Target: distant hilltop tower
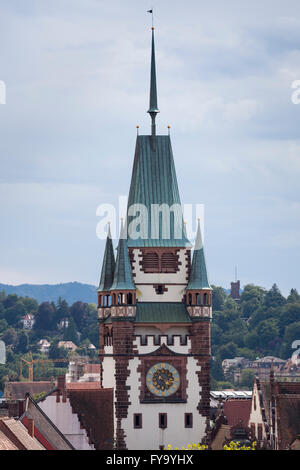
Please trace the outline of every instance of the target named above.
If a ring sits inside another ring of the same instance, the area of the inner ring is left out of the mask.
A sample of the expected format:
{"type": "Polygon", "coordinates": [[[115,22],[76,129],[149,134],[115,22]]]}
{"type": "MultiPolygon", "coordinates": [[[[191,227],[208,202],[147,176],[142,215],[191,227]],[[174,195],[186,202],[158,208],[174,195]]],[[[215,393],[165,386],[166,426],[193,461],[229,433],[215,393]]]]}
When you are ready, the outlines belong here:
{"type": "Polygon", "coordinates": [[[231,282],[231,290],[230,295],[232,298],[234,300],[238,302],[240,301],[240,280],[237,280],[237,267],[235,267],[235,281],[233,282],[231,282]]]}
{"type": "Polygon", "coordinates": [[[192,246],[186,236],[169,131],[167,135],[156,135],[156,119],[158,112],[154,34],[152,27],[151,76],[149,114],[151,118],[151,135],[137,135],[126,220],[122,221],[116,259],[110,229],[107,238],[98,293],[98,313],[100,336],[101,386],[114,389],[114,441],[117,449],[164,449],[169,445],[180,448],[200,441],[204,438],[210,414],[210,332],[212,313],[212,290],[209,283],[199,221],[194,249],[191,257],[192,246]],[[169,207],[169,225],[166,216],[160,212],[169,207]],[[132,233],[137,218],[138,231],[132,233]],[[135,213],[135,207],[140,208],[138,218],[135,213]],[[159,207],[158,218],[156,211],[159,207]]]}

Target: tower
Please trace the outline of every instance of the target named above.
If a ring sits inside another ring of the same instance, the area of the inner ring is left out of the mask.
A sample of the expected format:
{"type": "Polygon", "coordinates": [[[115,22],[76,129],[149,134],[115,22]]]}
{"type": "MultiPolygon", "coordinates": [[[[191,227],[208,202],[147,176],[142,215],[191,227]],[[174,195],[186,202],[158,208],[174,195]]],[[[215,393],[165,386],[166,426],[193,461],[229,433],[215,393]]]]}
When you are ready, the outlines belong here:
{"type": "Polygon", "coordinates": [[[122,224],[115,263],[110,230],[106,243],[98,295],[98,313],[100,333],[101,386],[114,389],[114,424],[115,442],[118,449],[157,449],[169,446],[178,447],[201,441],[204,436],[209,412],[210,389],[209,384],[211,301],[211,290],[208,279],[199,221],[193,255],[191,260],[192,245],[187,238],[183,218],[171,143],[170,135],[156,135],[156,119],[158,112],[154,33],[152,29],[151,79],[149,112],[151,119],[151,135],[137,135],[136,147],[128,203],[126,223],[122,224]]]}

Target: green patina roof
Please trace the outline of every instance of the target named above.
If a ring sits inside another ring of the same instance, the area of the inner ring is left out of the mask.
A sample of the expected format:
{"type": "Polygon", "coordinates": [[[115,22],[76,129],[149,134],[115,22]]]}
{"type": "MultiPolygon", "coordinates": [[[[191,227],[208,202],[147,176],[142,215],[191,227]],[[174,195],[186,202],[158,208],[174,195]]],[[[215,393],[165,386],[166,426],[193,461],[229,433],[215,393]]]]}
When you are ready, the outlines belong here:
{"type": "Polygon", "coordinates": [[[140,323],[172,323],[176,322],[185,323],[190,323],[191,321],[185,304],[181,303],[163,302],[138,302],[136,306],[136,315],[135,322],[140,323]]]}
{"type": "Polygon", "coordinates": [[[201,235],[200,222],[198,222],[198,226],[192,262],[189,282],[186,288],[188,290],[197,290],[206,288],[210,289],[207,272],[205,258],[204,250],[201,235]]]}
{"type": "Polygon", "coordinates": [[[130,262],[129,258],[127,241],[126,236],[126,230],[122,223],[122,224],[119,242],[117,250],[117,254],[116,263],[113,281],[110,290],[136,290],[133,280],[130,262]]]}
{"type": "MultiPolygon", "coordinates": [[[[186,308],[185,304],[181,303],[163,302],[138,302],[136,305],[136,316],[133,320],[137,323],[191,323],[191,320],[186,308]]],[[[104,324],[111,324],[113,319],[110,315],[108,318],[104,320],[104,324]]]]}
{"type": "Polygon", "coordinates": [[[185,230],[173,156],[170,138],[170,136],[137,136],[135,156],[128,202],[128,210],[136,204],[143,204],[147,209],[148,220],[143,216],[141,224],[137,229],[140,234],[137,239],[130,238],[130,223],[138,217],[140,212],[134,212],[133,215],[128,212],[128,247],[180,247],[191,246],[185,234],[185,230]],[[174,204],[177,209],[174,213],[170,211],[171,217],[164,220],[160,214],[160,220],[150,213],[154,204],[159,206],[165,203],[170,209],[174,204]],[[170,219],[170,233],[164,230],[168,225],[170,219]],[[153,139],[155,139],[157,145],[153,146],[153,139]],[[160,221],[158,225],[156,219],[160,221]]]}
{"type": "Polygon", "coordinates": [[[114,275],[115,267],[115,260],[113,246],[111,237],[110,226],[109,228],[103,260],[101,275],[98,291],[108,291],[112,284],[114,275]]]}

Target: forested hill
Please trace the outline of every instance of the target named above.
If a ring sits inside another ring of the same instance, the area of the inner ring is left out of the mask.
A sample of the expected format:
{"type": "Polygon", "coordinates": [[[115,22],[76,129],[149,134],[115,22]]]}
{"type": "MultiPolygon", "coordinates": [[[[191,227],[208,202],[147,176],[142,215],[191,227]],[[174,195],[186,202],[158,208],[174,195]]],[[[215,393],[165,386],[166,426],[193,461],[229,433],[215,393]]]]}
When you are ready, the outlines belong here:
{"type": "Polygon", "coordinates": [[[96,287],[92,285],[79,283],[80,282],[69,282],[71,283],[66,283],[51,285],[39,285],[27,284],[16,286],[0,284],[0,292],[5,291],[6,295],[15,294],[21,297],[28,297],[36,299],[38,303],[47,302],[57,302],[58,298],[64,299],[70,304],[80,301],[87,303],[97,303],[96,287]]]}

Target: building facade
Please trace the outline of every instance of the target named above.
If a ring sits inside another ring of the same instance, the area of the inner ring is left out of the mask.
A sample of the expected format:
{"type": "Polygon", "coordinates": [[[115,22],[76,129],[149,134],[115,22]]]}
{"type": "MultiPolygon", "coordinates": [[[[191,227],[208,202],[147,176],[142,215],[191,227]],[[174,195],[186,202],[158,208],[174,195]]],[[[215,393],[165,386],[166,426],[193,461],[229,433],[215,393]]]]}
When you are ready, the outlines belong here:
{"type": "Polygon", "coordinates": [[[121,228],[116,258],[110,232],[107,237],[98,292],[98,313],[100,332],[101,386],[114,389],[114,441],[117,449],[162,449],[168,446],[180,447],[200,441],[204,438],[210,410],[209,366],[210,360],[210,326],[212,315],[212,292],[209,284],[199,221],[193,254],[191,244],[187,238],[184,226],[170,135],[156,135],[156,117],[159,112],[157,102],[154,27],[152,33],[151,77],[149,114],[152,122],[151,135],[138,135],[137,140],[128,202],[127,217],[121,228]]]}

